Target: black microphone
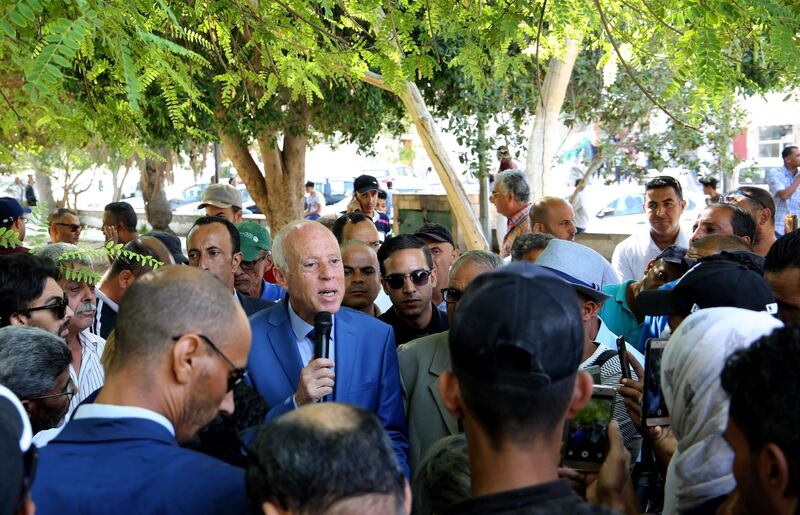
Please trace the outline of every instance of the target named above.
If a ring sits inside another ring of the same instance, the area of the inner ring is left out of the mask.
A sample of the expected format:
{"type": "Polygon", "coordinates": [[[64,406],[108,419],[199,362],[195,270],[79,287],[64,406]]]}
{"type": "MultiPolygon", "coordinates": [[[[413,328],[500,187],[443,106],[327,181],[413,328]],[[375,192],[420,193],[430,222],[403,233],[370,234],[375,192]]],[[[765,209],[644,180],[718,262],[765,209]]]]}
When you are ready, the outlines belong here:
{"type": "Polygon", "coordinates": [[[315,359],[322,358],[329,358],[329,352],[330,336],[332,325],[332,314],[329,312],[324,311],[316,313],[314,324],[315,337],[314,354],[315,359]]]}

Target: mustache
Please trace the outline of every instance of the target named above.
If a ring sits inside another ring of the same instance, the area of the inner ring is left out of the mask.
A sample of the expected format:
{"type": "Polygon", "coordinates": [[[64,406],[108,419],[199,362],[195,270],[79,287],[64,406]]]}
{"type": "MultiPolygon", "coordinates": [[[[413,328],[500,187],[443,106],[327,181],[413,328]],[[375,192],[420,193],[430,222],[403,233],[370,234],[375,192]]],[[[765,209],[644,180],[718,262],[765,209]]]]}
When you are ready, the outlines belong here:
{"type": "Polygon", "coordinates": [[[75,315],[79,315],[87,312],[96,313],[96,308],[94,302],[85,302],[80,305],[75,311],[75,315]]]}

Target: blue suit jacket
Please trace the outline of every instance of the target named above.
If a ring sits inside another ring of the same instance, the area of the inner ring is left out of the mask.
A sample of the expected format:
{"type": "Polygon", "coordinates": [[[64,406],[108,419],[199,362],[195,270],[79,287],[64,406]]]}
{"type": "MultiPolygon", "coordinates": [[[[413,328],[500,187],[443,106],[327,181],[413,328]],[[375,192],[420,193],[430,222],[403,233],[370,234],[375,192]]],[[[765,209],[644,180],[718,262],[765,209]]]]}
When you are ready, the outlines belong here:
{"type": "Polygon", "coordinates": [[[57,437],[41,450],[32,493],[39,514],[69,515],[74,514],[203,514],[248,513],[244,471],[205,455],[180,447],[166,428],[150,420],[134,418],[88,418],[71,420],[57,437]]]}
{"type": "MultiPolygon", "coordinates": [[[[360,312],[343,307],[335,315],[335,384],[333,400],[358,406],[376,414],[391,438],[397,456],[403,468],[407,471],[408,440],[397,356],[392,327],[360,312]]],[[[248,361],[249,376],[254,385],[270,406],[267,421],[295,408],[292,397],[297,390],[301,370],[303,366],[288,314],[288,302],[282,302],[249,318],[253,336],[248,361]]]]}

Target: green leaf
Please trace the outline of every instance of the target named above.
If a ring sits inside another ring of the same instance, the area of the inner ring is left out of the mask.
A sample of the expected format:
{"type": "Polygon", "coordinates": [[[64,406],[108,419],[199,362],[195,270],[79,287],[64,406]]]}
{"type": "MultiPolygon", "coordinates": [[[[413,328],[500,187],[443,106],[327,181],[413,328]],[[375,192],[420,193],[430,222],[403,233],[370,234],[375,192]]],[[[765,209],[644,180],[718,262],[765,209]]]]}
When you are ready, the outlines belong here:
{"type": "Polygon", "coordinates": [[[60,54],[54,53],[52,56],[52,60],[57,64],[60,66],[67,68],[71,66],[71,63],[68,61],[62,56],[60,54]]]}
{"type": "Polygon", "coordinates": [[[12,38],[16,38],[16,32],[14,28],[8,21],[4,20],[0,20],[0,30],[5,33],[8,37],[12,38]]]}
{"type": "Polygon", "coordinates": [[[27,27],[28,23],[26,19],[20,15],[19,11],[14,10],[9,13],[9,17],[17,26],[22,27],[27,27]]]}
{"type": "Polygon", "coordinates": [[[43,11],[43,7],[39,0],[27,0],[28,4],[33,10],[37,12],[41,12],[43,11]]]}
{"type": "Polygon", "coordinates": [[[34,21],[34,14],[30,7],[26,4],[22,2],[19,2],[16,7],[22,15],[30,21],[34,21]]]}

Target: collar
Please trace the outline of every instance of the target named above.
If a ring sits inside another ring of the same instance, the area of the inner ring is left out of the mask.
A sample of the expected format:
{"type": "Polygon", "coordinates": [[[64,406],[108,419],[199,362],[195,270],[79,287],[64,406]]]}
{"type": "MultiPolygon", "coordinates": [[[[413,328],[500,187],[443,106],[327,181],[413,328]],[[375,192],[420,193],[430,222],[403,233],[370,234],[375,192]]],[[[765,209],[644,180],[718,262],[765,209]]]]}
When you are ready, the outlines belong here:
{"type": "Polygon", "coordinates": [[[523,219],[528,216],[531,206],[530,204],[525,207],[512,216],[507,222],[511,225],[515,225],[519,223],[523,219]]]}
{"type": "Polygon", "coordinates": [[[610,330],[598,315],[599,327],[598,332],[595,338],[595,342],[600,344],[600,346],[604,346],[607,348],[604,350],[611,349],[616,349],[616,340],[618,336],[612,332],[610,330]]]}
{"type": "Polygon", "coordinates": [[[89,328],[82,330],[77,336],[79,341],[84,348],[90,346],[91,350],[97,352],[99,343],[98,341],[101,337],[90,332],[89,328]]]}
{"type": "MultiPolygon", "coordinates": [[[[641,250],[645,253],[650,245],[656,248],[658,248],[650,232],[650,228],[648,225],[647,231],[642,233],[637,234],[641,250]]],[[[685,248],[689,248],[689,238],[684,231],[683,227],[679,222],[679,230],[672,245],[676,245],[685,248]]]]}
{"type": "Polygon", "coordinates": [[[95,293],[96,297],[100,299],[103,303],[108,305],[114,312],[118,312],[119,308],[118,304],[109,298],[100,288],[96,288],[95,293]]]}
{"type": "MultiPolygon", "coordinates": [[[[297,341],[301,341],[307,337],[309,332],[313,330],[314,326],[308,323],[299,316],[293,308],[291,299],[287,302],[288,308],[288,313],[291,327],[297,341]]],[[[333,323],[331,329],[330,342],[334,341],[335,329],[335,316],[333,316],[332,321],[333,323]]]]}
{"type": "Polygon", "coordinates": [[[614,299],[630,310],[627,301],[627,289],[630,284],[637,281],[633,279],[625,281],[619,285],[616,293],[614,299]]]}
{"type": "Polygon", "coordinates": [[[134,418],[150,420],[162,426],[168,430],[174,438],[175,432],[173,424],[165,417],[159,413],[145,408],[133,406],[125,406],[93,403],[79,405],[72,418],[77,419],[99,418],[103,419],[124,418],[134,418]]]}

